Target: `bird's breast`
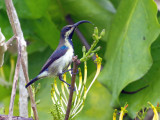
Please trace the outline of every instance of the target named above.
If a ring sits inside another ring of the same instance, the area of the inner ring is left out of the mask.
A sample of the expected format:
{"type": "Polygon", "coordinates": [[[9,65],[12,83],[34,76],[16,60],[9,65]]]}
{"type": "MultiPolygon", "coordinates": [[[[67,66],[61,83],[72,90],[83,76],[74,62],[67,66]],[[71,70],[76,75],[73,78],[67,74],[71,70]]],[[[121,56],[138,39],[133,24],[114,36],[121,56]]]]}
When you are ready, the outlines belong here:
{"type": "Polygon", "coordinates": [[[71,48],[69,49],[68,49],[66,53],[61,57],[54,62],[49,68],[49,73],[50,71],[51,75],[57,75],[61,73],[66,69],[67,69],[68,65],[72,62],[72,58],[74,54],[74,50],[71,48]]]}

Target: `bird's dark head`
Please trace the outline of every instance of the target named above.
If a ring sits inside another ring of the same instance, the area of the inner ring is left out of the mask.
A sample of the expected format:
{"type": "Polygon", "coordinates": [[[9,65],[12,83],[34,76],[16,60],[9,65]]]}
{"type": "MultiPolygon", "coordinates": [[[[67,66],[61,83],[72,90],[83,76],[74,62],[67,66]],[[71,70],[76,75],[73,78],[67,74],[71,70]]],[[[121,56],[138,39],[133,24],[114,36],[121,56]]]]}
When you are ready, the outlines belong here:
{"type": "Polygon", "coordinates": [[[61,32],[61,36],[64,40],[64,38],[72,39],[73,34],[76,27],[81,24],[84,23],[92,23],[89,21],[84,20],[80,21],[72,25],[68,25],[62,28],[61,32]]]}

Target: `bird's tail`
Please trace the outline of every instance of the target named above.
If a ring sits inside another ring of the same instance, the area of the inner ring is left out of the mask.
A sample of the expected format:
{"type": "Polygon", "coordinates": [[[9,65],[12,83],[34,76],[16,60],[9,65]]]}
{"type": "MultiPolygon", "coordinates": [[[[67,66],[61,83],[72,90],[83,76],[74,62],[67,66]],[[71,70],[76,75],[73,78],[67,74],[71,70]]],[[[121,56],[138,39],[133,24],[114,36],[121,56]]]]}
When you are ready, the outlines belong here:
{"type": "Polygon", "coordinates": [[[26,88],[33,83],[38,80],[40,79],[37,77],[36,77],[30,81],[25,87],[26,88]]]}

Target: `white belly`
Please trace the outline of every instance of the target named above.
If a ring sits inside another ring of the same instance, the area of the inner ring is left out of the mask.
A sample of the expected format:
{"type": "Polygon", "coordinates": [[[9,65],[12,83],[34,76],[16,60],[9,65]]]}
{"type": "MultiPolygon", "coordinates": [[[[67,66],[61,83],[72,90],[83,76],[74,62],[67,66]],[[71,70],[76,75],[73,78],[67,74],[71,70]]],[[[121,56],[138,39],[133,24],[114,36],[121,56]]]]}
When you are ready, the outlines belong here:
{"type": "Polygon", "coordinates": [[[49,71],[49,76],[55,76],[63,72],[63,70],[67,68],[70,63],[72,62],[72,58],[74,54],[73,51],[73,49],[69,49],[65,54],[66,55],[64,55],[55,61],[53,63],[49,68],[48,73],[49,71]]]}

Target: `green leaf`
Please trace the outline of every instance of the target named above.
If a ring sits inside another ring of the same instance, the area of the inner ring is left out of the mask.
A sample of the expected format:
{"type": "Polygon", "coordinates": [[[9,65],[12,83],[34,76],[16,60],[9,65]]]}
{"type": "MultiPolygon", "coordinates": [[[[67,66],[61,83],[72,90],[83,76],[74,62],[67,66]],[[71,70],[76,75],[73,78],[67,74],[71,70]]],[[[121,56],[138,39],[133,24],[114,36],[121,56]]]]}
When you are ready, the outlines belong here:
{"type": "MultiPolygon", "coordinates": [[[[76,120],[111,120],[112,118],[113,109],[112,108],[110,105],[111,95],[106,89],[105,91],[105,87],[104,87],[97,81],[95,81],[95,82],[88,93],[84,106],[84,109],[77,115],[76,120]]],[[[88,86],[92,80],[95,74],[95,72],[94,72],[88,77],[87,82],[88,86]]]]}
{"type": "Polygon", "coordinates": [[[137,81],[132,83],[125,88],[125,91],[134,91],[139,89],[145,86],[149,86],[148,87],[134,94],[125,94],[121,93],[120,98],[121,105],[125,104],[126,100],[129,105],[128,109],[127,107],[128,113],[133,119],[136,115],[136,111],[137,112],[145,106],[148,106],[147,103],[149,101],[156,106],[157,104],[160,100],[160,95],[159,97],[160,89],[159,90],[160,82],[160,47],[160,35],[159,38],[153,43],[151,51],[153,59],[153,64],[151,68],[145,76],[141,79],[137,81]]]}
{"type": "Polygon", "coordinates": [[[37,38],[33,36],[33,37],[29,39],[32,40],[30,44],[28,45],[27,50],[28,54],[33,53],[31,52],[41,51],[41,52],[45,50],[47,46],[47,43],[46,45],[44,41],[37,38]]]}
{"type": "Polygon", "coordinates": [[[0,9],[4,9],[5,7],[5,1],[4,0],[0,0],[0,9]]]}
{"type": "Polygon", "coordinates": [[[150,68],[153,62],[152,63],[152,58],[150,54],[150,48],[151,44],[155,41],[160,32],[160,26],[158,23],[156,15],[157,14],[157,10],[156,6],[154,2],[150,0],[122,0],[118,9],[112,25],[112,27],[109,33],[107,46],[107,50],[105,58],[106,58],[107,62],[107,64],[105,65],[103,70],[99,79],[103,84],[107,86],[112,93],[112,105],[117,106],[118,103],[119,105],[119,98],[118,100],[119,95],[124,88],[125,87],[130,83],[137,80],[145,75],[146,73],[150,68]]]}
{"type": "Polygon", "coordinates": [[[50,16],[47,14],[47,15],[39,19],[33,21],[33,30],[37,36],[48,44],[51,48],[55,49],[58,45],[60,37],[60,34],[59,29],[58,31],[55,25],[51,20],[50,16]]]}
{"type": "Polygon", "coordinates": [[[37,76],[37,75],[40,71],[43,66],[52,53],[54,51],[52,50],[47,47],[44,51],[38,51],[31,54],[29,54],[28,59],[28,64],[29,66],[28,70],[29,68],[28,72],[29,70],[29,75],[31,79],[37,76]]]}
{"type": "Polygon", "coordinates": [[[2,31],[2,32],[4,35],[6,39],[6,40],[10,39],[13,35],[12,29],[9,22],[8,17],[5,11],[1,10],[0,11],[0,27],[2,31]]]}
{"type": "MultiPolygon", "coordinates": [[[[33,0],[35,1],[31,0],[14,0],[13,3],[14,1],[14,5],[15,7],[19,18],[36,19],[42,17],[47,12],[49,4],[50,4],[50,0],[33,0]]],[[[0,0],[0,9],[4,9],[5,10],[6,8],[4,0],[0,0]]]]}
{"type": "Polygon", "coordinates": [[[50,0],[33,0],[35,1],[31,0],[17,0],[13,2],[15,3],[14,4],[17,11],[19,17],[22,18],[30,18],[34,19],[42,17],[47,11],[48,10],[48,6],[50,2],[50,0]]]}
{"type": "Polygon", "coordinates": [[[120,5],[121,0],[110,0],[116,9],[117,7],[118,9],[119,3],[120,5]]]}

